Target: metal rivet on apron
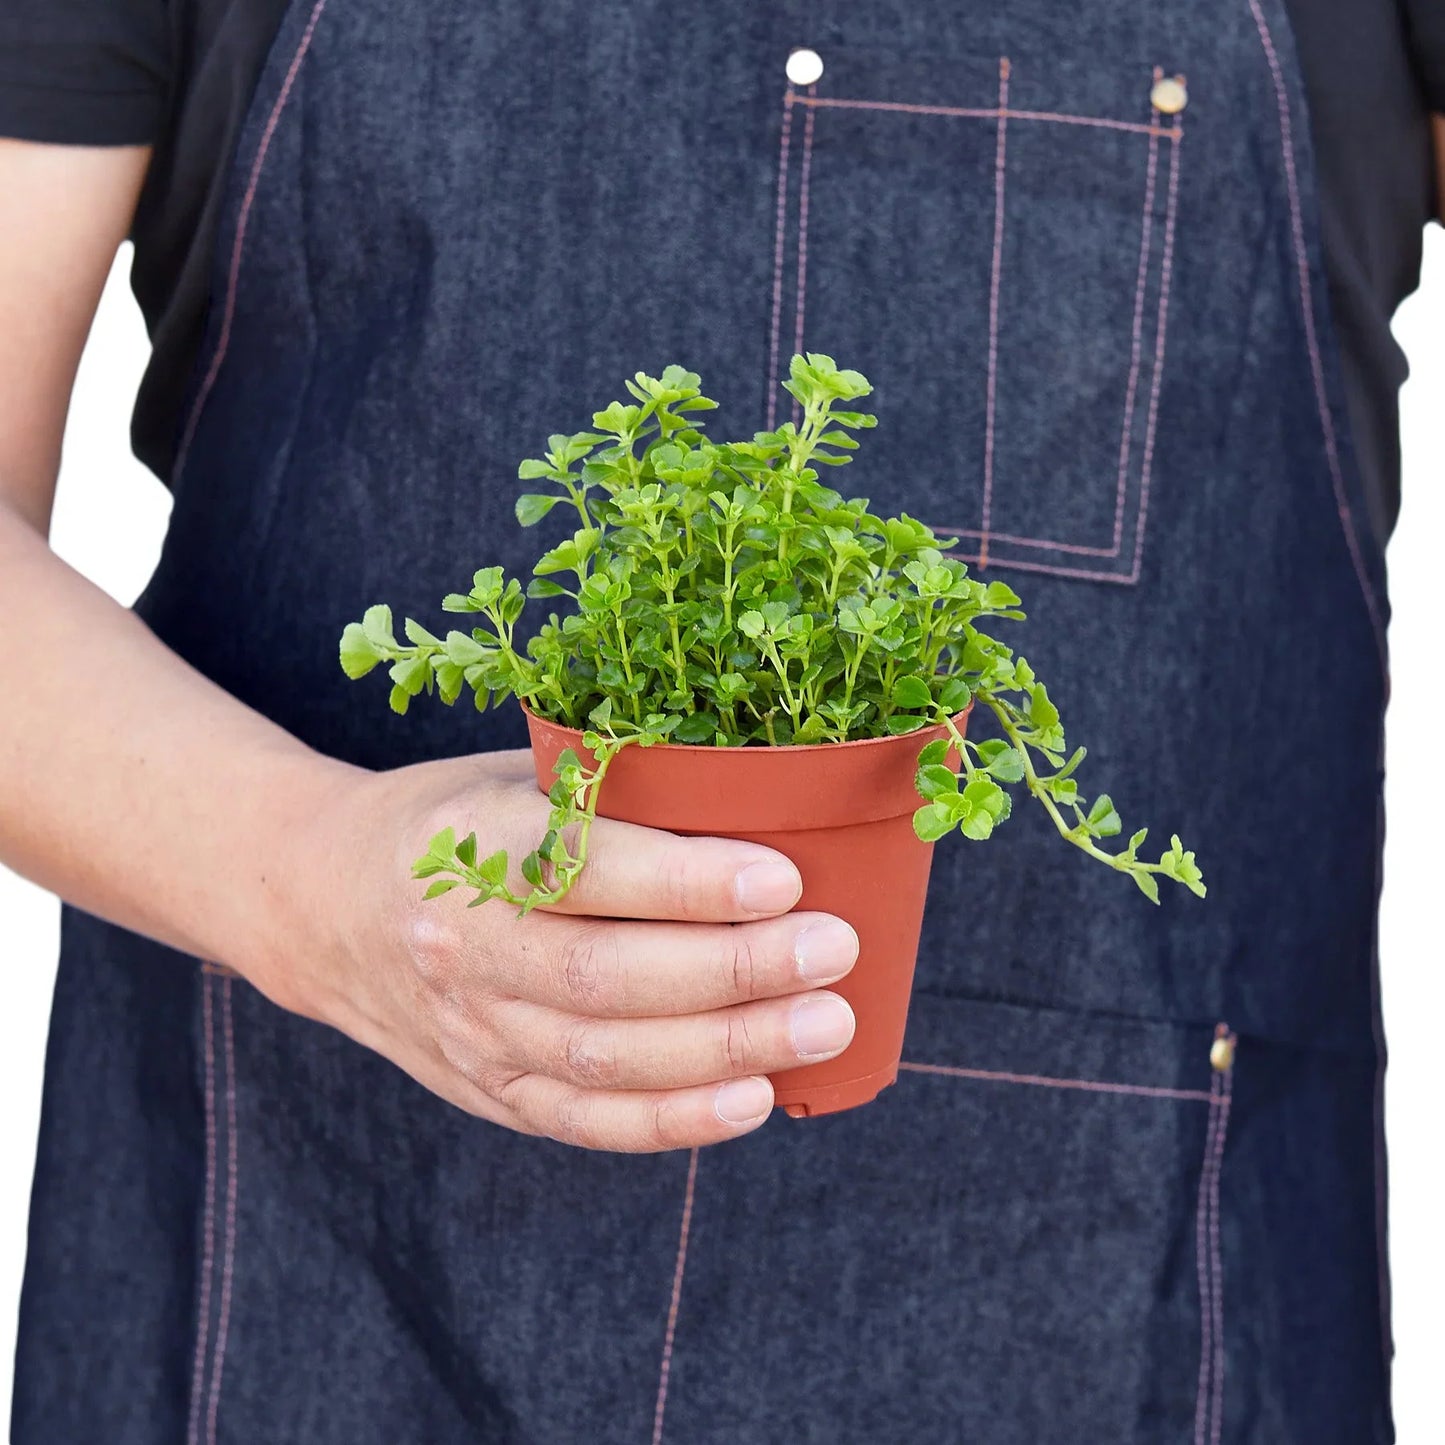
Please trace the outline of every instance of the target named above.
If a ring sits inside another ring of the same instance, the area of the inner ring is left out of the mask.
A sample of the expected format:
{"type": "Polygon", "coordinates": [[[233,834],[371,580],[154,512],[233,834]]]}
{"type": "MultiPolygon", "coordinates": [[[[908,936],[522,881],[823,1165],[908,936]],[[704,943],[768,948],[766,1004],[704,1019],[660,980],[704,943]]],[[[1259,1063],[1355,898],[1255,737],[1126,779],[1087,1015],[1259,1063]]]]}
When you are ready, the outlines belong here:
{"type": "Polygon", "coordinates": [[[816,83],[823,73],[823,62],[818,53],[810,49],[796,49],[790,53],[786,63],[786,76],[793,85],[808,86],[816,83]]]}
{"type": "Polygon", "coordinates": [[[1233,1039],[1228,1036],[1219,1036],[1213,1041],[1210,1052],[1210,1062],[1215,1070],[1222,1073],[1227,1071],[1231,1068],[1234,1061],[1235,1047],[1233,1039]]]}
{"type": "Polygon", "coordinates": [[[1151,91],[1151,102],[1154,108],[1162,114],[1175,115],[1182,111],[1188,103],[1188,93],[1182,77],[1164,77],[1155,82],[1151,91]]]}

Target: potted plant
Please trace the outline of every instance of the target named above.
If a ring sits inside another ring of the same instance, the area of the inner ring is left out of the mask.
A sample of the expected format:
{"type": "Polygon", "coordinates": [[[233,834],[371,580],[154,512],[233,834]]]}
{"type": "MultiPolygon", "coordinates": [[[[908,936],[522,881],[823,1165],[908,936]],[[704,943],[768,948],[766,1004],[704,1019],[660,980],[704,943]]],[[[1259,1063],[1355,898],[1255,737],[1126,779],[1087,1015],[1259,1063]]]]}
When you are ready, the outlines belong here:
{"type": "Polygon", "coordinates": [[[471,615],[473,627],[438,637],[408,618],[400,643],[385,605],[344,628],[339,656],[350,678],[389,665],[392,707],[402,714],[423,691],[450,705],[469,689],[479,710],[515,695],[526,712],[538,778],[552,805],[546,836],[514,867],[504,851],[479,859],[476,837],[441,831],[413,870],[431,899],[465,886],[474,905],[500,899],[524,911],[561,899],[586,863],[588,830],[600,814],[684,834],[717,834],[766,843],[794,859],[804,880],[803,907],[838,914],[859,933],[860,960],[838,987],[857,1014],[855,1041],[839,1058],[775,1076],[777,1100],[791,1115],[828,1112],[866,1102],[896,1077],[934,840],[956,829],[980,842],[1011,814],[1011,787],[1022,787],[1044,807],[1064,839],[1128,877],[1156,904],[1160,876],[1205,895],[1200,871],[1177,837],[1155,862],[1140,857],[1146,829],[1112,853],[1100,845],[1122,829],[1109,796],[1085,800],[1075,777],[1085,749],[1068,750],[1058,711],[1033,669],[985,627],[1024,617],[1008,585],[974,578],[927,526],[907,516],[883,518],[823,483],[821,468],[845,464],[875,417],[847,408],[872,390],[862,375],[815,353],[793,358],[787,383],[798,419],[740,442],[709,441],[699,416],[716,405],[700,393],[698,376],[677,366],[627,382],[630,397],[594,414],[590,431],[550,437],[546,456],[521,462],[520,479],[548,486],[518,497],[517,520],[530,527],[561,505],[581,524],[536,561],[527,587],[495,566],[476,572],[470,592],[445,597],[444,611],[471,615]],[[518,630],[528,597],[558,606],[524,641],[518,630]],[[984,708],[1001,735],[975,742],[965,730],[972,709],[984,708]]]}

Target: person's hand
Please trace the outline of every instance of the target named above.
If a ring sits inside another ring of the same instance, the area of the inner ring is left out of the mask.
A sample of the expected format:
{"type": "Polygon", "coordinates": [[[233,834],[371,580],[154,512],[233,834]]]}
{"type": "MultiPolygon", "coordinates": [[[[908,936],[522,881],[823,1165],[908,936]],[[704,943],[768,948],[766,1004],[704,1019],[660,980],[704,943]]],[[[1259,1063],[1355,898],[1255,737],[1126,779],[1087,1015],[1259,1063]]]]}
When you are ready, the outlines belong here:
{"type": "Polygon", "coordinates": [[[331,1024],[390,1059],[442,1098],[500,1125],[597,1149],[649,1152],[707,1144],[744,1134],[767,1118],[774,1096],[765,1074],[838,1055],[851,1040],[855,1022],[846,1001],[819,988],[847,974],[857,957],[857,937],[846,923],[828,915],[790,912],[802,889],[796,869],[784,856],[756,845],[712,838],[691,839],[598,818],[591,834],[588,863],[562,906],[521,917],[501,901],[467,909],[464,889],[426,903],[409,867],[441,826],[477,831],[481,856],[503,847],[519,860],[544,832],[547,804],[535,785],[530,755],[518,751],[421,765],[387,773],[346,775],[296,845],[292,877],[301,879],[279,947],[251,979],[281,1004],[331,1024]]]}

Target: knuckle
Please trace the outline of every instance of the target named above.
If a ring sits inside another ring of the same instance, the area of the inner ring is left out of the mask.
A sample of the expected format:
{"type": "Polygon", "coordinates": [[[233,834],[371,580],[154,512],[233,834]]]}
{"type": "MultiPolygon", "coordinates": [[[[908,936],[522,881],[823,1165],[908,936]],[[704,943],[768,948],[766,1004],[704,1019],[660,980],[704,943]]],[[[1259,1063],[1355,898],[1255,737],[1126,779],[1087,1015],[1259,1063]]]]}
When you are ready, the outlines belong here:
{"type": "Polygon", "coordinates": [[[584,1012],[591,1012],[605,1000],[617,970],[616,942],[614,928],[602,923],[578,923],[569,933],[561,947],[560,966],[561,984],[568,998],[584,1012]]]}
{"type": "Polygon", "coordinates": [[[617,1077],[617,1062],[615,1048],[610,1032],[585,1019],[571,1021],[565,1028],[561,1048],[562,1063],[567,1074],[588,1085],[595,1086],[613,1084],[617,1077]]]}
{"type": "Polygon", "coordinates": [[[661,1094],[650,1103],[647,1113],[647,1120],[643,1142],[644,1147],[653,1152],[657,1152],[689,1146],[692,1142],[686,1123],[674,1097],[668,1094],[661,1094]]]}
{"type": "Polygon", "coordinates": [[[457,981],[459,956],[447,926],[435,915],[417,907],[411,911],[404,923],[402,945],[407,962],[414,977],[434,992],[445,995],[451,993],[457,981]]]}
{"type": "Polygon", "coordinates": [[[683,846],[667,847],[663,852],[655,883],[668,917],[686,920],[700,912],[702,901],[695,871],[690,864],[690,850],[683,846]]]}
{"type": "Polygon", "coordinates": [[[727,1066],[732,1073],[749,1072],[750,1061],[756,1057],[756,1049],[750,1025],[745,1015],[735,1011],[728,1016],[726,1021],[725,1048],[727,1066]]]}
{"type": "Polygon", "coordinates": [[[474,1081],[479,1088],[507,1110],[522,1120],[529,1120],[527,1073],[523,1071],[491,1069],[479,1072],[474,1081]]]}
{"type": "Polygon", "coordinates": [[[551,1135],[560,1142],[579,1147],[595,1147],[593,1111],[586,1095],[580,1091],[568,1089],[561,1092],[553,1108],[551,1135]]]}
{"type": "Polygon", "coordinates": [[[740,999],[749,999],[757,996],[759,987],[762,982],[765,964],[753,935],[742,927],[735,927],[730,931],[728,963],[730,970],[733,996],[740,999]]]}

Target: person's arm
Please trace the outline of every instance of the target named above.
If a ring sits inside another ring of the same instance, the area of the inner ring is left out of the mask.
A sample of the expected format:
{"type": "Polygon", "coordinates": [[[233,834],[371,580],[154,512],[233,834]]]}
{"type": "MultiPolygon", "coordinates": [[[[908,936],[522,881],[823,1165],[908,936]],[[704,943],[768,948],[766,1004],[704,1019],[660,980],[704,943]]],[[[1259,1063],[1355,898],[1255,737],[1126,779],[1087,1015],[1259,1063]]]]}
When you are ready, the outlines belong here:
{"type": "Polygon", "coordinates": [[[106,274],[131,218],[148,159],[145,149],[79,149],[0,141],[0,573],[0,611],[11,639],[0,700],[0,859],[81,907],[192,954],[231,966],[279,1004],[331,1024],[386,1055],[443,1098],[498,1123],[595,1147],[640,1150],[716,1142],[755,1127],[772,1105],[765,1073],[838,1053],[851,1037],[852,1017],[842,1000],[816,990],[852,968],[857,940],[840,920],[789,912],[800,894],[796,869],[779,855],[755,846],[598,822],[588,867],[562,911],[520,919],[503,903],[468,911],[455,896],[422,905],[406,864],[444,822],[478,829],[484,851],[530,848],[547,813],[524,754],[494,754],[374,774],[320,756],[204,679],[165,648],[139,620],[58,560],[45,542],[73,376],[106,274]]]}

